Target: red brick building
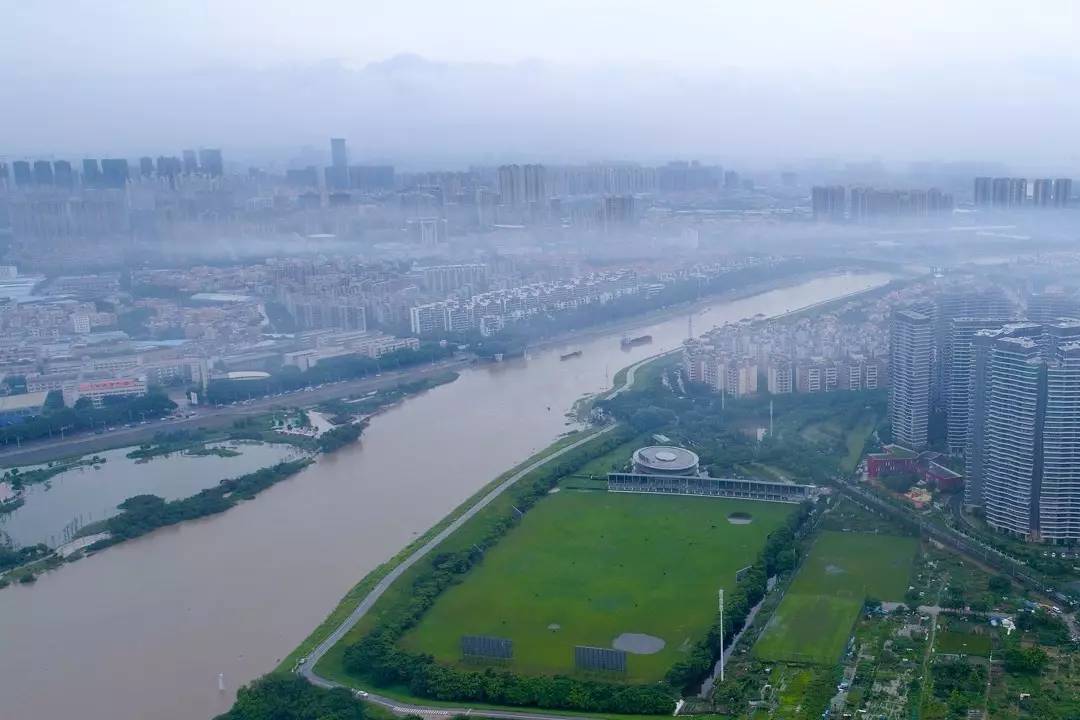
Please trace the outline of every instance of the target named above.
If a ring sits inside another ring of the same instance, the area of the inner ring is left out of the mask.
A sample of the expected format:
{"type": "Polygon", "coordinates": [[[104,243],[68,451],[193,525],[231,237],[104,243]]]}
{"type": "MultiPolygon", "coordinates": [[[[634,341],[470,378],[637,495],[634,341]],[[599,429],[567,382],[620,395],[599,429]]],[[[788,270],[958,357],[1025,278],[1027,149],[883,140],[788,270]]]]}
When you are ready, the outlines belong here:
{"type": "Polygon", "coordinates": [[[936,461],[943,453],[931,451],[917,453],[898,445],[887,445],[882,453],[871,454],[867,456],[867,474],[870,479],[877,479],[883,475],[899,473],[910,473],[918,476],[929,485],[943,492],[955,492],[963,488],[963,476],[936,461]]]}

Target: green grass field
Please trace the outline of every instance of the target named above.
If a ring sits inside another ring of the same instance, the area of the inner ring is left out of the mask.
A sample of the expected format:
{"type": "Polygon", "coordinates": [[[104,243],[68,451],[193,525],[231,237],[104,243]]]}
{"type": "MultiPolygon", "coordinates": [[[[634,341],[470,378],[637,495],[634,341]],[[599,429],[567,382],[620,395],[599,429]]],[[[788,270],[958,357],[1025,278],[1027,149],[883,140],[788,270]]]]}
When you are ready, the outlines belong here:
{"type": "Polygon", "coordinates": [[[984,657],[988,657],[992,648],[992,640],[990,636],[956,631],[939,631],[935,637],[934,648],[937,653],[963,654],[984,657]]]}
{"type": "Polygon", "coordinates": [[[754,647],[754,654],[765,660],[831,664],[838,660],[866,598],[873,597],[884,600],[902,600],[910,578],[917,542],[912,538],[856,533],[823,532],[816,541],[793,583],[754,647]]]}
{"type": "Polygon", "coordinates": [[[664,639],[666,647],[651,655],[629,655],[627,681],[657,681],[693,642],[700,638],[714,620],[717,587],[734,588],[734,572],[754,561],[770,531],[779,526],[793,509],[788,505],[716,499],[564,491],[545,498],[512,530],[462,582],[446,591],[417,626],[400,641],[407,650],[428,652],[444,663],[460,663],[460,637],[465,634],[498,636],[514,640],[513,670],[529,673],[572,673],[574,645],[609,647],[620,633],[643,633],[664,639]],[[726,517],[735,511],[749,513],[755,520],[748,525],[732,525],[726,517]]]}

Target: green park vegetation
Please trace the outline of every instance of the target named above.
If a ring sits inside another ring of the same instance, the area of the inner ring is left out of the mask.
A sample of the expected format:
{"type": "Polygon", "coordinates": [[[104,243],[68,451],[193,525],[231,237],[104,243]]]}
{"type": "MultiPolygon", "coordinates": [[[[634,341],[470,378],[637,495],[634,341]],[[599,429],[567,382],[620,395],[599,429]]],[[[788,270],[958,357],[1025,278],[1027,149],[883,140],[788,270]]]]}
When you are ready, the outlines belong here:
{"type": "Polygon", "coordinates": [[[659,680],[691,643],[703,635],[715,618],[717,587],[733,591],[736,571],[751,564],[763,547],[768,534],[782,525],[792,506],[700,498],[562,492],[539,503],[464,579],[443,593],[434,606],[399,643],[406,650],[433,654],[440,663],[461,664],[460,639],[462,635],[490,635],[513,640],[514,657],[507,667],[521,673],[574,673],[573,646],[609,647],[620,633],[641,633],[662,639],[666,645],[658,653],[629,656],[626,680],[646,682],[659,680]],[[748,525],[733,525],[725,519],[732,512],[748,513],[754,520],[748,525]]]}
{"type": "Polygon", "coordinates": [[[818,537],[787,593],[753,650],[760,659],[819,664],[836,663],[867,598],[902,599],[906,591],[917,543],[913,538],[857,533],[826,532],[818,537]]]}

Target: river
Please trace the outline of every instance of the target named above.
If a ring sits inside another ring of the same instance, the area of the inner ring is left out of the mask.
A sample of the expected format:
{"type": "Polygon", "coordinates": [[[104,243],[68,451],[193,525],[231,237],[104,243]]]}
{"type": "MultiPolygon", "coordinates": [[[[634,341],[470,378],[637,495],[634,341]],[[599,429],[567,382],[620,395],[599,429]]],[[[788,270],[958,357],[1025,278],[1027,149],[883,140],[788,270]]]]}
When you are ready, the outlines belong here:
{"type": "Polygon", "coordinates": [[[238,686],[268,671],[319,623],[353,584],[503,471],[546,446],[568,429],[566,413],[580,396],[606,389],[619,368],[677,345],[686,337],[691,315],[695,332],[760,313],[775,315],[881,284],[891,277],[881,273],[833,275],[645,324],[628,335],[652,334],[652,344],[620,348],[621,330],[545,347],[526,358],[465,370],[457,381],[423,393],[375,417],[359,442],[323,458],[302,472],[221,515],[166,528],[42,576],[35,584],[0,590],[0,691],[5,717],[39,720],[76,716],[86,720],[204,720],[228,709],[238,686]],[[580,357],[559,360],[569,350],[582,350],[580,357]],[[224,673],[226,691],[218,691],[217,673],[224,673]]]}

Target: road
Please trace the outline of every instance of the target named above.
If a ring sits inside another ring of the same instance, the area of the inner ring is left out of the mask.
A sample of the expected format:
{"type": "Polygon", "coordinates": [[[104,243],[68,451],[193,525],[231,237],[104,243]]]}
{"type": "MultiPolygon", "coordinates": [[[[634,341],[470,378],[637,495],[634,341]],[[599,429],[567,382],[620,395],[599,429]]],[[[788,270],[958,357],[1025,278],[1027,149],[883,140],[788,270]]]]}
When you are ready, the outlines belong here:
{"type": "Polygon", "coordinates": [[[404,382],[417,380],[465,367],[476,361],[471,358],[462,358],[396,371],[383,372],[380,376],[328,384],[309,390],[300,390],[279,396],[254,398],[247,404],[197,408],[193,417],[176,420],[153,421],[127,428],[122,427],[100,435],[84,433],[60,439],[22,443],[21,447],[9,447],[0,451],[0,467],[36,464],[64,457],[83,455],[112,448],[138,444],[152,439],[155,434],[183,429],[214,429],[230,426],[235,419],[263,413],[275,407],[300,404],[308,405],[353,394],[385,389],[404,382]]]}
{"type": "MultiPolygon", "coordinates": [[[[405,559],[381,580],[340,625],[315,647],[299,667],[299,674],[314,685],[328,689],[346,686],[318,675],[314,668],[328,651],[349,632],[398,578],[481,510],[528,473],[596,438],[614,429],[615,425],[608,425],[532,463],[507,478],[405,559]]],[[[374,693],[362,694],[365,700],[379,705],[398,715],[414,714],[429,717],[441,717],[453,715],[472,714],[472,709],[414,705],[374,693]]],[[[572,716],[547,714],[533,712],[478,709],[477,715],[506,720],[576,720],[572,716]]],[[[630,367],[621,386],[610,391],[607,396],[613,398],[633,385],[636,369],[659,356],[653,356],[637,363],[630,367]]]]}

